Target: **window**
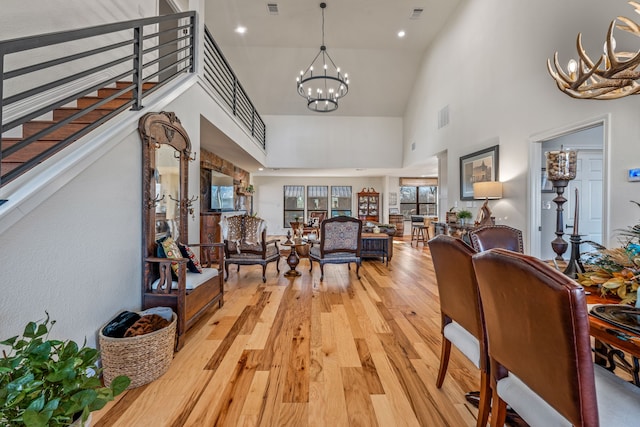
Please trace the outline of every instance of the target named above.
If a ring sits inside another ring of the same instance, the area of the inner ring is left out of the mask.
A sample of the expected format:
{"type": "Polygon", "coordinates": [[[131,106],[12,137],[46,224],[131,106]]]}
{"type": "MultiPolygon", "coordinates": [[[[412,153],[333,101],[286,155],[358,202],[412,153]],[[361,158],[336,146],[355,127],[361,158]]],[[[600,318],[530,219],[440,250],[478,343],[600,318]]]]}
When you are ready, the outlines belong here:
{"type": "Polygon", "coordinates": [[[307,216],[311,218],[311,213],[315,212],[320,213],[325,213],[325,219],[328,212],[328,186],[307,186],[307,216]]]}
{"type": "Polygon", "coordinates": [[[412,215],[416,215],[437,216],[437,202],[438,198],[437,191],[437,179],[431,178],[400,178],[400,210],[406,220],[410,220],[412,215]]]}
{"type": "Polygon", "coordinates": [[[283,186],[284,202],[284,228],[291,228],[290,222],[298,222],[298,218],[304,219],[305,197],[304,190],[304,186],[290,186],[286,185],[283,186]]]}
{"type": "Polygon", "coordinates": [[[331,186],[331,217],[342,216],[351,216],[352,196],[352,186],[331,186]]]}

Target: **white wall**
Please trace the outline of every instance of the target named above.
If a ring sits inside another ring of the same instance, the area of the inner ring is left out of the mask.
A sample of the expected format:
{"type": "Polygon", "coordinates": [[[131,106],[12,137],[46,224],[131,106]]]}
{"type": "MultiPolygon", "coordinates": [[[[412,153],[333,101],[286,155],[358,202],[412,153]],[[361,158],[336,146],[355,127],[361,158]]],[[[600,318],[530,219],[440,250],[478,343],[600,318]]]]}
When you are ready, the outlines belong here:
{"type": "Polygon", "coordinates": [[[99,327],[120,311],[127,309],[140,309],[141,202],[141,145],[136,129],[132,128],[131,133],[118,145],[1,235],[0,256],[3,277],[0,283],[0,338],[4,339],[22,332],[26,322],[43,318],[46,310],[57,323],[51,336],[77,340],[81,344],[86,336],[89,345],[94,345],[99,327]]]}
{"type": "Polygon", "coordinates": [[[333,186],[348,185],[352,186],[352,216],[357,216],[356,203],[357,193],[364,188],[372,188],[381,193],[381,198],[386,198],[386,194],[381,191],[384,179],[380,177],[278,177],[256,176],[253,179],[253,184],[256,189],[254,196],[254,212],[260,217],[267,221],[268,235],[286,235],[288,229],[284,227],[283,220],[283,204],[284,200],[283,191],[283,185],[324,185],[333,186]]]}
{"type": "MultiPolygon", "coordinates": [[[[528,191],[528,168],[539,166],[539,159],[528,159],[529,140],[532,135],[549,129],[560,128],[611,112],[611,135],[606,174],[609,212],[605,212],[608,229],[614,230],[637,222],[639,212],[627,200],[638,198],[638,186],[626,181],[626,170],[638,165],[637,145],[640,135],[637,100],[633,97],[611,101],[575,100],[560,92],[546,70],[546,61],[558,49],[563,65],[571,57],[575,57],[575,38],[582,31],[585,48],[594,58],[599,56],[610,21],[619,14],[636,20],[637,16],[625,0],[566,0],[559,2],[552,0],[506,2],[497,0],[478,0],[462,3],[456,15],[426,54],[405,116],[404,129],[405,154],[413,141],[417,150],[404,158],[405,165],[448,149],[448,204],[452,205],[459,196],[459,157],[489,146],[488,142],[498,137],[500,144],[500,180],[504,182],[504,199],[491,204],[498,221],[526,230],[530,198],[528,191]],[[447,105],[450,109],[450,125],[437,130],[437,111],[447,105]]],[[[638,51],[637,40],[634,45],[624,46],[618,41],[618,50],[638,51]]],[[[606,244],[617,244],[614,235],[604,239],[606,244]]]]}
{"type": "Polygon", "coordinates": [[[108,1],[94,0],[3,0],[0,18],[0,39],[2,40],[93,26],[102,24],[154,16],[157,12],[157,6],[158,0],[112,0],[108,1]],[[44,9],[47,13],[35,13],[44,9]]]}
{"type": "Polygon", "coordinates": [[[390,117],[331,117],[324,115],[320,116],[263,116],[267,129],[268,146],[267,163],[269,167],[322,168],[395,168],[402,167],[402,119],[390,117]]]}
{"type": "MultiPolygon", "coordinates": [[[[99,328],[122,310],[139,310],[141,301],[141,153],[141,142],[137,130],[137,123],[132,123],[124,139],[105,155],[86,167],[83,171],[47,199],[0,234],[0,262],[3,268],[0,284],[0,340],[21,333],[27,322],[43,318],[46,310],[57,322],[52,337],[77,340],[81,344],[86,336],[88,345],[95,346],[99,328]]],[[[193,152],[200,153],[200,111],[207,109],[209,116],[224,124],[225,112],[215,111],[216,105],[197,83],[176,98],[159,93],[156,106],[149,99],[146,111],[174,111],[190,136],[193,152]]],[[[199,195],[199,158],[189,163],[189,196],[199,195]]],[[[189,217],[189,240],[196,243],[199,238],[199,202],[194,202],[194,215],[189,217]]]]}

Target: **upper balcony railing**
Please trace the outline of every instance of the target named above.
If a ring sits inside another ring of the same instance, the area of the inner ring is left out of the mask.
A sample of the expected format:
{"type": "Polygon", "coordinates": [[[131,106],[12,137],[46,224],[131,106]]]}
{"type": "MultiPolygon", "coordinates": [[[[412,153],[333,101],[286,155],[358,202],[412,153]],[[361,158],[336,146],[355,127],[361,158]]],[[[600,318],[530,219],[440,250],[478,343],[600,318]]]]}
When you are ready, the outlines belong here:
{"type": "Polygon", "coordinates": [[[253,137],[260,143],[264,150],[266,142],[266,130],[265,125],[235,74],[230,66],[207,28],[205,26],[204,70],[204,77],[213,88],[223,102],[229,107],[231,111],[250,132],[253,137]]]}
{"type": "MultiPolygon", "coordinates": [[[[195,12],[180,13],[4,41],[0,41],[0,127],[2,135],[0,146],[0,186],[2,186],[126,109],[139,110],[143,107],[142,100],[173,78],[185,72],[195,72],[197,49],[197,29],[195,12]]],[[[261,145],[265,148],[265,125],[208,32],[204,42],[205,79],[230,107],[233,113],[261,145]]]]}

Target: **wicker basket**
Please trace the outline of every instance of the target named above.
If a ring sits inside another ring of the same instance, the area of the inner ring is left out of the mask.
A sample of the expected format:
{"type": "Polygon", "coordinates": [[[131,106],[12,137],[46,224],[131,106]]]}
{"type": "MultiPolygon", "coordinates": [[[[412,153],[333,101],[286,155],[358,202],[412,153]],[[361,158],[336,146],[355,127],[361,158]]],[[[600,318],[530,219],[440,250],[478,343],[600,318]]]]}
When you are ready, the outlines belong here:
{"type": "Polygon", "coordinates": [[[131,381],[128,389],[138,387],[153,381],[163,375],[168,369],[173,358],[175,340],[177,317],[174,312],[172,321],[167,327],[151,333],[134,337],[120,338],[115,338],[104,336],[100,328],[99,339],[103,371],[103,378],[106,385],[110,385],[112,380],[118,376],[125,375],[129,377],[131,381]]]}

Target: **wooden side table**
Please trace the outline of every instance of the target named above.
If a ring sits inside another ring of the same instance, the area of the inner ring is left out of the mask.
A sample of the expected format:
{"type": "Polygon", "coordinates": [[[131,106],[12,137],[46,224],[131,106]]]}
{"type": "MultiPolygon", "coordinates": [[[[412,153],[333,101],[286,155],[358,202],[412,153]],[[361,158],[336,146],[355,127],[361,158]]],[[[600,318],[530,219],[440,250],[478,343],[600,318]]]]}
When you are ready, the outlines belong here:
{"type": "Polygon", "coordinates": [[[305,243],[299,244],[284,244],[283,242],[282,246],[286,246],[290,248],[290,252],[286,259],[286,261],[290,268],[290,270],[284,273],[285,276],[290,277],[296,277],[302,275],[296,268],[300,260],[300,256],[308,257],[309,250],[309,246],[305,243]],[[298,253],[299,250],[300,255],[298,253]]]}

